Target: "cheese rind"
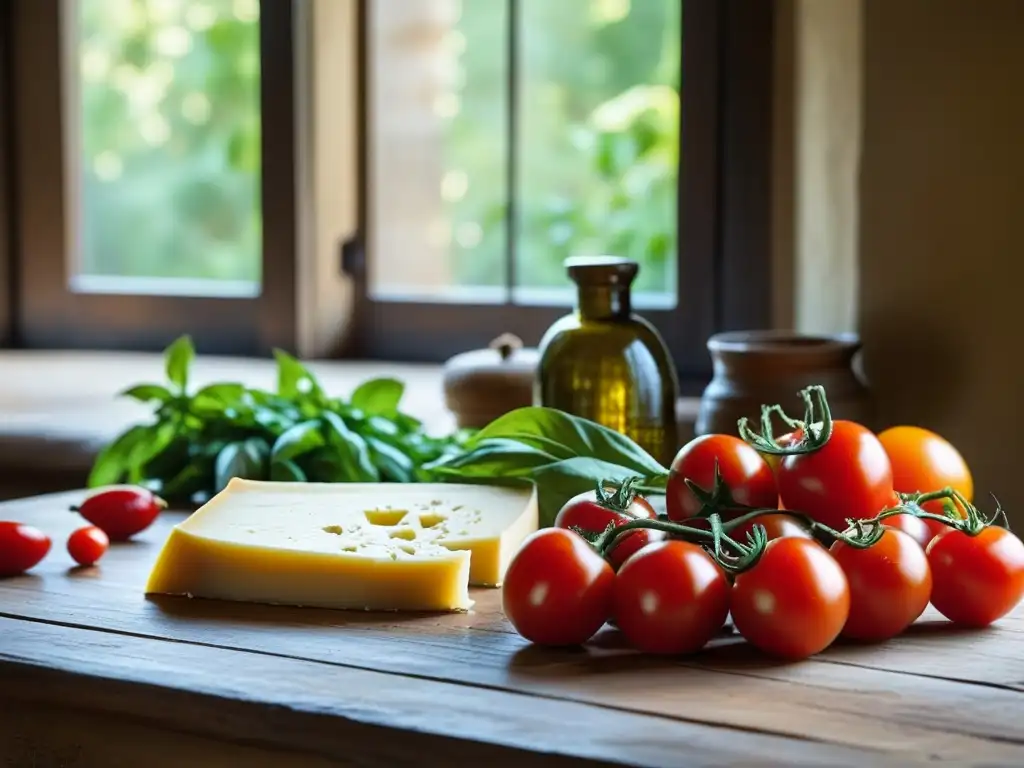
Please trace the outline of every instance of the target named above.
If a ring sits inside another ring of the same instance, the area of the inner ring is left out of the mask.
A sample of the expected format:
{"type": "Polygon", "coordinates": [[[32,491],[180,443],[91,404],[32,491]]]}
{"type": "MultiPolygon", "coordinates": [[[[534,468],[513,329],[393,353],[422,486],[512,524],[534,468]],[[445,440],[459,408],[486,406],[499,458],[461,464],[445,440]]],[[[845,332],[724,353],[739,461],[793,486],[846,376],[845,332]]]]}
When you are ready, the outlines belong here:
{"type": "Polygon", "coordinates": [[[498,585],[516,548],[537,526],[537,497],[529,491],[469,485],[397,484],[303,484],[260,482],[234,479],[228,487],[172,531],[149,577],[146,592],[268,603],[371,610],[467,610],[471,605],[467,584],[498,585]]]}

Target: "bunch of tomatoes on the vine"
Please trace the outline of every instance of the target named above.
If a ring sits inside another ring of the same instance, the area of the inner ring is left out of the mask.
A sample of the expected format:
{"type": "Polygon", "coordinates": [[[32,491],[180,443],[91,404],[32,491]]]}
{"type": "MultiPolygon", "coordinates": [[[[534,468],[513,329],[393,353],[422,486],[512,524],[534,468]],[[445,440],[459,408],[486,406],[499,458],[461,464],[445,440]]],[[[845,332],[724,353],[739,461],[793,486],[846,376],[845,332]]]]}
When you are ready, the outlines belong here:
{"type": "Polygon", "coordinates": [[[922,614],[929,602],[953,623],[984,627],[1010,612],[1024,596],[1024,543],[996,520],[1002,510],[987,521],[973,504],[973,481],[965,461],[951,444],[932,432],[915,427],[895,427],[877,435],[855,422],[832,419],[823,388],[811,387],[801,393],[805,403],[804,420],[791,419],[776,406],[763,407],[760,433],[741,420],[738,437],[720,434],[697,437],[681,449],[672,464],[665,487],[665,514],[657,514],[636,478],[620,484],[599,481],[595,490],[572,498],[558,513],[554,527],[540,530],[526,540],[507,570],[503,590],[503,611],[520,634],[539,645],[575,645],[587,642],[607,621],[617,626],[634,648],[648,653],[681,654],[696,652],[724,628],[730,614],[736,630],[753,645],[770,654],[791,659],[806,658],[828,647],[839,635],[858,641],[882,641],[900,634],[922,614]],[[792,430],[777,439],[772,431],[772,416],[780,418],[792,430]]]}
{"type": "MultiPolygon", "coordinates": [[[[90,525],[80,527],[70,534],[67,543],[68,553],[76,563],[82,566],[91,566],[100,560],[108,549],[111,541],[125,541],[151,525],[166,503],[147,489],[130,486],[112,487],[89,496],[80,506],[72,507],[72,511],[79,513],[90,525]]],[[[0,577],[16,576],[31,569],[44,559],[51,549],[52,541],[47,534],[35,527],[12,521],[0,521],[0,577]]]]}

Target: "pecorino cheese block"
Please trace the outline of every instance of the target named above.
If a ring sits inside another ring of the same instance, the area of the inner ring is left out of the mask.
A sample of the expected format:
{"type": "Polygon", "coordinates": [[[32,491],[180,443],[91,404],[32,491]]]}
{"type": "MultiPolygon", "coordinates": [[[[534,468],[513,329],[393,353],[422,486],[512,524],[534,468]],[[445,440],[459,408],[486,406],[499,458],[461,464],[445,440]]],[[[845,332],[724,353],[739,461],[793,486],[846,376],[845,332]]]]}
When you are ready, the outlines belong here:
{"type": "Polygon", "coordinates": [[[148,579],[146,594],[174,594],[239,601],[362,610],[465,610],[471,607],[468,585],[499,586],[510,559],[521,543],[538,525],[537,499],[533,490],[451,484],[303,484],[235,480],[171,532],[148,579]]]}

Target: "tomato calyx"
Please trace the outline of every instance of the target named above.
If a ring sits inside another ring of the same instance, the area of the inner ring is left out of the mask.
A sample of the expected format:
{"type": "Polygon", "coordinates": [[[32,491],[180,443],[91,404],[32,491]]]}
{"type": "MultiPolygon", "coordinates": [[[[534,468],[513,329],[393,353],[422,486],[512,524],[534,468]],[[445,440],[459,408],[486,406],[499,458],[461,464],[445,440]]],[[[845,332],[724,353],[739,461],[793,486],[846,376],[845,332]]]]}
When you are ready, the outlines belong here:
{"type": "Polygon", "coordinates": [[[637,484],[643,481],[642,477],[634,476],[628,478],[618,485],[612,481],[602,479],[597,482],[595,491],[597,504],[614,512],[633,518],[637,517],[630,510],[632,504],[638,494],[637,484]]]}
{"type": "Polygon", "coordinates": [[[814,385],[801,390],[799,394],[804,403],[804,415],[802,420],[791,418],[778,404],[761,406],[760,422],[761,432],[756,432],[751,428],[747,417],[740,418],[737,425],[739,436],[762,454],[777,456],[809,454],[821,449],[831,437],[833,429],[833,421],[824,386],[814,385]],[[789,428],[797,431],[798,439],[781,444],[775,436],[772,421],[774,414],[789,428]]]}
{"type": "Polygon", "coordinates": [[[720,470],[719,462],[716,457],[714,464],[714,478],[712,487],[710,491],[704,488],[689,478],[684,478],[685,485],[694,495],[702,506],[694,517],[701,518],[708,518],[711,514],[725,511],[746,510],[752,508],[736,501],[729,486],[725,481],[720,470]]]}

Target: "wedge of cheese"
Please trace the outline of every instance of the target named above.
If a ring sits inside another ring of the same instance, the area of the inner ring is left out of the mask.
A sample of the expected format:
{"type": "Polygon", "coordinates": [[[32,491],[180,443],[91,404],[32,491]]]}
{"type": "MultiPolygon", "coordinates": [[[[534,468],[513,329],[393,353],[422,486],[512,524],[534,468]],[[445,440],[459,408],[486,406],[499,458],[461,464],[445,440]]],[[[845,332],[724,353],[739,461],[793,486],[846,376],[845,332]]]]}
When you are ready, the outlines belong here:
{"type": "Polygon", "coordinates": [[[440,484],[306,484],[263,482],[233,479],[226,488],[171,531],[145,586],[147,594],[175,594],[240,601],[363,610],[467,610],[471,605],[467,585],[498,586],[517,547],[538,525],[537,500],[534,491],[470,485],[440,484]]]}

